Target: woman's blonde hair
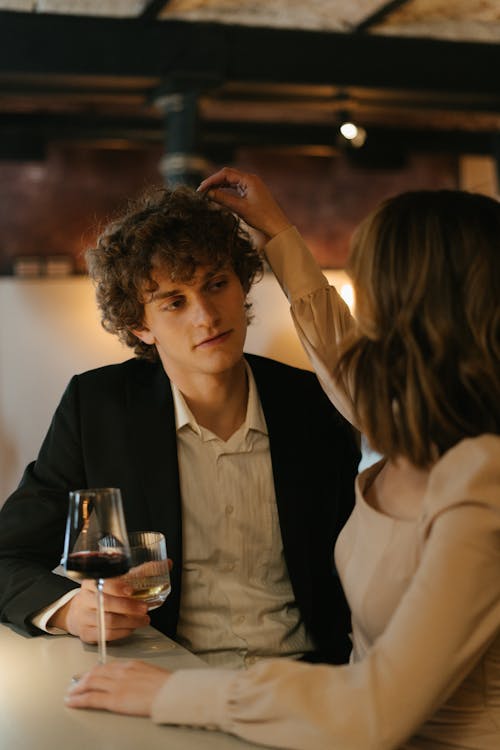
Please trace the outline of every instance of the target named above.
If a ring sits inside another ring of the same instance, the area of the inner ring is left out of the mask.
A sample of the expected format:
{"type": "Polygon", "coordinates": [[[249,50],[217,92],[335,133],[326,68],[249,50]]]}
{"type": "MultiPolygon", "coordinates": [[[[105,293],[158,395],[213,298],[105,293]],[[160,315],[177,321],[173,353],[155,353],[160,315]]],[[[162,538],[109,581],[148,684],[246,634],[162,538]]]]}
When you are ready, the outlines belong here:
{"type": "Polygon", "coordinates": [[[358,420],[373,447],[390,458],[404,456],[419,466],[426,466],[466,436],[500,432],[500,203],[485,196],[458,191],[423,191],[403,194],[387,201],[365,219],[353,237],[348,268],[356,293],[356,328],[344,346],[336,376],[347,379],[354,385],[354,401],[358,420]]]}

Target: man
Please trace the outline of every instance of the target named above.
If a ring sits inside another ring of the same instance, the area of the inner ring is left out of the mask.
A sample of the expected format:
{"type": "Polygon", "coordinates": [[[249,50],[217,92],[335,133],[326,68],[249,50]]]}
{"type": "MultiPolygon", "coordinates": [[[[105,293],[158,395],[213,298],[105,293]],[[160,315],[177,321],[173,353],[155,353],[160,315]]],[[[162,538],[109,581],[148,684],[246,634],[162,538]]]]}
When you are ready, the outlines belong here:
{"type": "Polygon", "coordinates": [[[172,593],[166,603],[148,616],[145,605],[130,598],[123,579],[107,580],[105,590],[107,638],[120,639],[148,622],[214,664],[241,667],[267,655],[343,662],[349,654],[349,615],[331,558],[334,541],[352,508],[354,475],[359,457],[350,429],[325,397],[313,374],[243,353],[248,317],[247,293],[262,267],[260,258],[233,215],[188,189],[154,191],[106,228],[87,258],[105,328],[135,349],[136,359],[74,376],[62,398],[36,462],[29,465],[20,484],[0,513],[0,610],[2,620],[13,623],[30,634],[68,632],[90,642],[96,641],[94,582],[84,581],[82,586],[52,572],[62,551],[68,492],[78,487],[120,486],[128,530],[163,531],[173,563],[172,593]]]}

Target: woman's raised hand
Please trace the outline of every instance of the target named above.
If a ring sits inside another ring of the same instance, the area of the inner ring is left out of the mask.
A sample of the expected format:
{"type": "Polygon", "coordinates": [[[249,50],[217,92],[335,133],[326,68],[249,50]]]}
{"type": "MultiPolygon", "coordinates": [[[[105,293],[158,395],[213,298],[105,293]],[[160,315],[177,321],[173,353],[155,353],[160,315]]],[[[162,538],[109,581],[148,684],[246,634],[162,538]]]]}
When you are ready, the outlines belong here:
{"type": "Polygon", "coordinates": [[[265,236],[266,240],[271,238],[291,225],[290,221],[284,213],[263,181],[256,175],[242,172],[236,169],[225,167],[201,182],[198,191],[208,194],[211,199],[239,215],[249,226],[262,232],[265,236]]]}

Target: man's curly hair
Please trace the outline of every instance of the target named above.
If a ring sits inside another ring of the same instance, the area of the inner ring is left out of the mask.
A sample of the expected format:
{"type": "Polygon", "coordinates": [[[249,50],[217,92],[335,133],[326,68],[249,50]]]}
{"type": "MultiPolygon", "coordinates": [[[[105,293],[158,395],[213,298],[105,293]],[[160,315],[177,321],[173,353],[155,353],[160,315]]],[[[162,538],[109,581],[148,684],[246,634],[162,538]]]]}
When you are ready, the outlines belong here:
{"type": "MultiPolygon", "coordinates": [[[[156,267],[166,268],[172,279],[184,282],[191,280],[200,265],[217,269],[230,266],[238,277],[246,294],[262,272],[263,264],[247,233],[233,214],[190,188],[179,187],[175,189],[160,188],[150,189],[128,207],[125,213],[109,223],[98,238],[96,246],[87,250],[86,257],[89,274],[95,284],[102,325],[108,331],[117,335],[122,342],[133,348],[137,357],[155,361],[158,356],[155,346],[143,343],[131,331],[143,327],[145,296],[154,292],[158,286],[151,276],[156,267]]],[[[246,303],[248,312],[251,304],[246,303]]]]}

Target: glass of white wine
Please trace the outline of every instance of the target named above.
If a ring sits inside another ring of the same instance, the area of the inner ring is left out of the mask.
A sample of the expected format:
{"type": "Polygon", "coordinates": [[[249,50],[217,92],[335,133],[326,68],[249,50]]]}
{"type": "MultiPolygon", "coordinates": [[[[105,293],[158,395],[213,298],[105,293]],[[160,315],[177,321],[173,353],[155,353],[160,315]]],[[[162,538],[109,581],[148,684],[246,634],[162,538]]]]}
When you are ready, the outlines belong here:
{"type": "Polygon", "coordinates": [[[156,609],[163,604],[171,590],[170,576],[166,542],[164,535],[159,532],[146,531],[144,532],[129,532],[128,536],[130,547],[130,568],[124,578],[132,588],[131,596],[148,604],[148,610],[156,609]]]}

